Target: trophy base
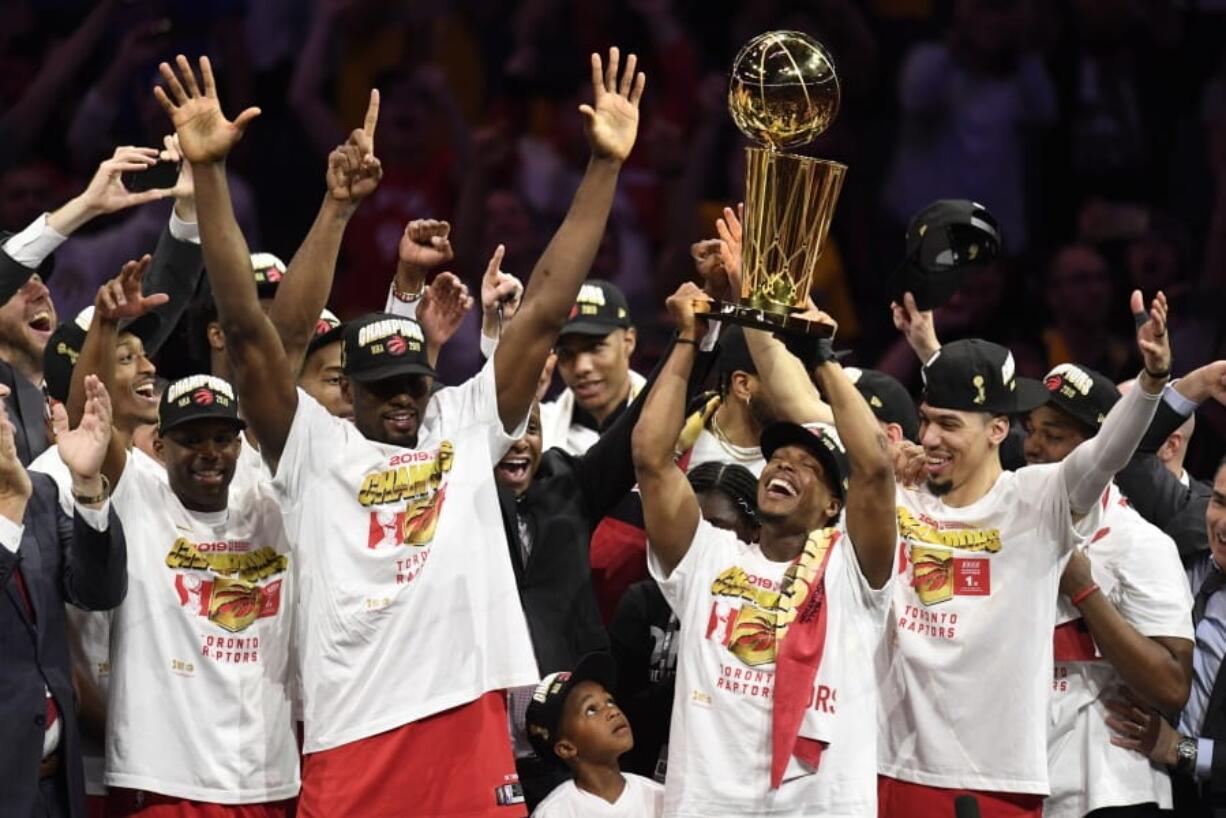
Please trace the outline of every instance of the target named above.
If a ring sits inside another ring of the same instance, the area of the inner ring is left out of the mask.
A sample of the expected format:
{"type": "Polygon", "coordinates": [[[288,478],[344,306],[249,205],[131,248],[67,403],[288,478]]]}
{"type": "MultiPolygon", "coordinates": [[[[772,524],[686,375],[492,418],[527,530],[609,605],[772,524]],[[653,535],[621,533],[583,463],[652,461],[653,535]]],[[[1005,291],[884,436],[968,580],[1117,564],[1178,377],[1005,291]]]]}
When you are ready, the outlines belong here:
{"type": "Polygon", "coordinates": [[[830,338],[835,328],[827,324],[811,321],[791,312],[777,312],[749,305],[722,301],[714,301],[703,299],[696,299],[694,305],[696,313],[710,319],[787,335],[818,337],[830,338]]]}

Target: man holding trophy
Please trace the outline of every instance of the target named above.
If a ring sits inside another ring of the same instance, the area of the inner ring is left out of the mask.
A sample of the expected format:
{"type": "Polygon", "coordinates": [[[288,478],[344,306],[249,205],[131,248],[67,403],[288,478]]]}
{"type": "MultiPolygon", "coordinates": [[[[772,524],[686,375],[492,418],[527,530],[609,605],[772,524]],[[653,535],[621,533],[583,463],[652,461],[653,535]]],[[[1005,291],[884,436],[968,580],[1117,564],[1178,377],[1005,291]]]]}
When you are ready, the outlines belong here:
{"type": "Polygon", "coordinates": [[[888,445],[870,408],[830,353],[833,322],[822,312],[799,315],[844,170],[841,165],[779,153],[775,147],[815,136],[837,109],[838,88],[828,56],[814,40],[795,32],[771,32],[750,41],[737,59],[729,101],[740,125],[750,137],[769,137],[768,148],[750,148],[741,298],[732,302],[709,302],[693,284],[668,300],[679,336],[648,397],[633,437],[633,453],[649,540],[649,569],[680,621],[677,679],[665,796],[665,816],[871,816],[876,814],[876,685],[872,663],[885,629],[896,546],[894,475],[888,445]],[[763,431],[760,448],[767,462],[757,485],[760,538],[750,545],[702,520],[692,488],[674,462],[674,445],[683,422],[686,387],[705,315],[745,325],[818,337],[816,376],[831,403],[836,429],[775,422],[763,431]]]}

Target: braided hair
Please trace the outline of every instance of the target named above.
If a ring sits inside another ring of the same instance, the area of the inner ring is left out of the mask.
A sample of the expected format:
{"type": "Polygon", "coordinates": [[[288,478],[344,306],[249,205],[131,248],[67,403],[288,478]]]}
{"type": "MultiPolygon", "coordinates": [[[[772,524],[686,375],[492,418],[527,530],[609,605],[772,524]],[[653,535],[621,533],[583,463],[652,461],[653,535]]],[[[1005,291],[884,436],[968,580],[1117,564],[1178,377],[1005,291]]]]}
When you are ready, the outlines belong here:
{"type": "Polygon", "coordinates": [[[758,512],[756,503],[758,480],[746,467],[737,464],[711,461],[697,466],[688,473],[688,479],[696,494],[702,494],[713,491],[723,494],[739,511],[748,527],[755,529],[759,527],[758,512]]]}

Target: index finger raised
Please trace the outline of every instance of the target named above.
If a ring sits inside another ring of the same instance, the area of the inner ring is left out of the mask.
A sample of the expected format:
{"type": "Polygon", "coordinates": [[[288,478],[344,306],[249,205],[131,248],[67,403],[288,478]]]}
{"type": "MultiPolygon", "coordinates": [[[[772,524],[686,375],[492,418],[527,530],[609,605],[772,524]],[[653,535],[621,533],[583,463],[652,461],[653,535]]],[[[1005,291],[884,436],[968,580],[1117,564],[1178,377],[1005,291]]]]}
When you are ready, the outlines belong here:
{"type": "Polygon", "coordinates": [[[378,89],[371,88],[369,101],[364,120],[363,131],[367,138],[371,140],[372,147],[378,120],[380,105],[380,93],[378,89]]]}

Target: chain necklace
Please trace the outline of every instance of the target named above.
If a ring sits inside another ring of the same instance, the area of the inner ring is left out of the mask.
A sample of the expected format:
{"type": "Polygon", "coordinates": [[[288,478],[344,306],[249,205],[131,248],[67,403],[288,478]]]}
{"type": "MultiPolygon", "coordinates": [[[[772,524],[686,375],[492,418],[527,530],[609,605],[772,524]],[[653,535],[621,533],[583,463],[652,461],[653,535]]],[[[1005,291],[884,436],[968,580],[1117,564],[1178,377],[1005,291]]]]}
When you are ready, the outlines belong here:
{"type": "Polygon", "coordinates": [[[733,443],[719,425],[717,418],[718,411],[710,416],[710,425],[713,436],[722,448],[733,460],[741,462],[751,462],[761,459],[761,450],[757,446],[748,450],[733,443]]]}

